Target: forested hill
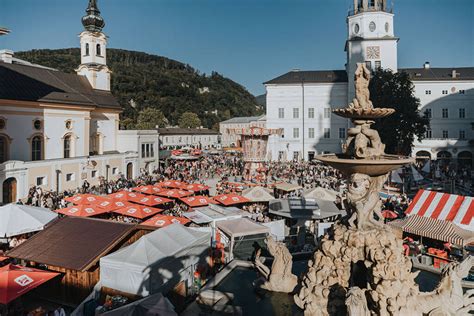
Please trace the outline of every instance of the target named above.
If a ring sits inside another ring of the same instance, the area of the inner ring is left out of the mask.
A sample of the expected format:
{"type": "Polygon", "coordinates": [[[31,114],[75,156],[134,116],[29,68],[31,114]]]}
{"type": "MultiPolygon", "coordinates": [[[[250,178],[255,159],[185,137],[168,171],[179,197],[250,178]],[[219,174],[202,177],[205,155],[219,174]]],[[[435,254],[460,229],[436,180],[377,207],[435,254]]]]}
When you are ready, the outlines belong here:
{"type": "MultiPolygon", "coordinates": [[[[189,65],[163,57],[139,52],[116,49],[107,49],[107,63],[112,72],[112,92],[124,109],[123,118],[129,118],[131,128],[136,122],[139,113],[143,108],[151,107],[161,110],[171,125],[176,125],[182,113],[187,112],[195,112],[201,120],[203,126],[210,128],[215,127],[218,122],[237,116],[248,116],[260,114],[262,110],[254,96],[247,91],[244,87],[215,72],[209,75],[203,74],[189,65]]],[[[65,72],[73,73],[80,63],[80,52],[78,48],[52,50],[44,49],[14,53],[16,57],[38,64],[58,69],[65,72]]]]}

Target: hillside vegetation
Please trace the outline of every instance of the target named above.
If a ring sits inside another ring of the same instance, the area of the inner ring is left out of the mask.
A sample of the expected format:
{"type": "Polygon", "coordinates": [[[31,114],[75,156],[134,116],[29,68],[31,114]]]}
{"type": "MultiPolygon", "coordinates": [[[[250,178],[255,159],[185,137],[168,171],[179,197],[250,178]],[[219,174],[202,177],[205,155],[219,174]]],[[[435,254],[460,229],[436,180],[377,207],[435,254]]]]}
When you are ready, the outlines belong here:
{"type": "MultiPolygon", "coordinates": [[[[170,125],[177,125],[182,114],[186,112],[196,112],[204,127],[215,128],[218,122],[237,116],[248,116],[262,114],[262,108],[257,102],[254,96],[242,86],[216,72],[209,75],[203,74],[189,65],[163,57],[140,52],[115,49],[107,49],[107,63],[112,71],[112,92],[124,109],[122,119],[128,128],[134,128],[141,110],[150,107],[162,111],[170,125]]],[[[73,73],[80,63],[80,52],[78,48],[51,50],[34,50],[15,53],[16,57],[38,64],[54,68],[66,72],[73,73]]]]}

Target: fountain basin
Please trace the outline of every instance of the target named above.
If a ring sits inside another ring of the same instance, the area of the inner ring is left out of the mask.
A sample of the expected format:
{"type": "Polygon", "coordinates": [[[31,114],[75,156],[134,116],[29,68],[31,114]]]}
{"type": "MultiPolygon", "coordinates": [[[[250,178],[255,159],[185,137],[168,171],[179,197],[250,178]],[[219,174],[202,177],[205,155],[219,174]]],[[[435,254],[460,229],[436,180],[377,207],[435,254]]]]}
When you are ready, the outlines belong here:
{"type": "Polygon", "coordinates": [[[378,176],[386,174],[391,171],[396,170],[405,165],[410,164],[415,162],[415,159],[410,157],[386,154],[378,157],[362,159],[352,159],[340,154],[327,154],[315,156],[315,159],[323,162],[340,171],[347,176],[356,173],[366,174],[370,176],[378,176]]]}
{"type": "Polygon", "coordinates": [[[391,108],[372,108],[368,109],[360,108],[343,108],[339,109],[333,109],[333,113],[339,116],[352,119],[365,120],[371,120],[385,117],[392,114],[396,111],[391,108]]]}

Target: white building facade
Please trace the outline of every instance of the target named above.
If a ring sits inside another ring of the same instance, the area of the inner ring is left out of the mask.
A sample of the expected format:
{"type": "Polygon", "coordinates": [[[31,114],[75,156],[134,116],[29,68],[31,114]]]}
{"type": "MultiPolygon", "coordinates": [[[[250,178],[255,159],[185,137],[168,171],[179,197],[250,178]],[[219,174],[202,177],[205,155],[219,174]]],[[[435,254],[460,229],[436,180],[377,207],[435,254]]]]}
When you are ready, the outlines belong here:
{"type": "Polygon", "coordinates": [[[168,150],[177,149],[185,147],[190,147],[200,149],[216,149],[220,148],[220,133],[216,131],[204,128],[158,128],[159,140],[159,146],[160,150],[168,150]]]}
{"type": "Polygon", "coordinates": [[[428,62],[423,67],[412,69],[399,69],[397,59],[397,44],[399,39],[395,35],[395,27],[393,21],[393,15],[385,0],[354,0],[354,8],[347,18],[347,39],[345,48],[347,58],[345,70],[314,71],[292,71],[266,82],[267,100],[267,128],[284,128],[286,133],[281,137],[272,136],[269,143],[270,156],[275,160],[298,159],[310,160],[317,154],[329,152],[341,152],[340,146],[351,123],[330,113],[332,109],[346,106],[354,96],[354,74],[357,63],[365,63],[369,69],[381,68],[408,72],[415,87],[415,96],[421,100],[420,111],[431,117],[431,129],[422,142],[414,141],[413,156],[472,164],[473,143],[474,105],[474,67],[450,68],[431,68],[428,62]]]}

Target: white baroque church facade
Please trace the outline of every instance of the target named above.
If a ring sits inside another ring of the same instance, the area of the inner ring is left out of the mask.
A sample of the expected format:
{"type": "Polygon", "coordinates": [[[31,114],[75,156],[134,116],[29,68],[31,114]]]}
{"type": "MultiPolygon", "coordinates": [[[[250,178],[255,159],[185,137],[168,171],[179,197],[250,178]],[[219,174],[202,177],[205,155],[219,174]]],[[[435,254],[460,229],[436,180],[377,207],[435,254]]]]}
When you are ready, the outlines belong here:
{"type": "Polygon", "coordinates": [[[347,120],[332,114],[332,109],[345,107],[354,96],[354,74],[357,63],[365,63],[369,69],[375,69],[380,67],[394,71],[407,71],[414,85],[416,97],[420,99],[420,112],[430,116],[430,129],[422,142],[414,141],[413,156],[434,159],[442,159],[448,162],[458,162],[472,166],[474,126],[474,67],[448,68],[434,68],[427,62],[421,68],[398,69],[397,56],[397,44],[399,39],[395,35],[393,14],[386,0],[354,0],[354,8],[347,17],[347,32],[348,36],[345,47],[347,57],[346,70],[307,71],[295,70],[265,82],[267,107],[266,114],[268,128],[284,128],[283,136],[272,136],[269,142],[269,156],[273,160],[288,160],[297,159],[312,160],[315,155],[330,152],[340,152],[342,142],[351,123],[347,120]]]}
{"type": "MultiPolygon", "coordinates": [[[[105,24],[95,0],[90,0],[85,15],[82,19],[84,30],[80,35],[81,63],[76,70],[76,74],[66,73],[15,58],[11,50],[0,50],[0,204],[14,202],[27,196],[29,188],[36,186],[46,190],[60,191],[80,188],[86,179],[92,186],[99,183],[99,179],[114,180],[122,175],[133,179],[144,169],[150,171],[158,167],[158,134],[157,130],[145,131],[119,131],[119,115],[122,109],[110,91],[110,82],[111,72],[107,66],[106,59],[107,36],[101,31],[105,24]]],[[[9,33],[5,30],[1,35],[9,33]]]]}

